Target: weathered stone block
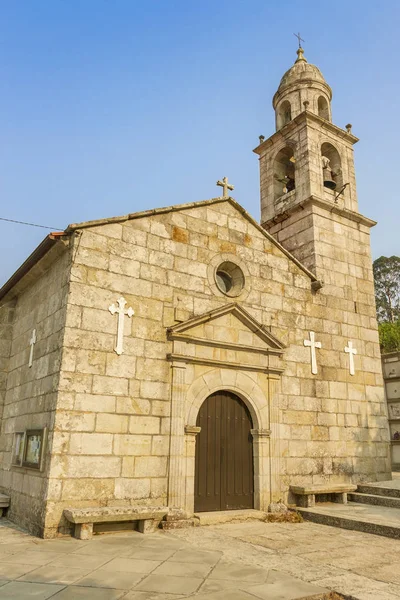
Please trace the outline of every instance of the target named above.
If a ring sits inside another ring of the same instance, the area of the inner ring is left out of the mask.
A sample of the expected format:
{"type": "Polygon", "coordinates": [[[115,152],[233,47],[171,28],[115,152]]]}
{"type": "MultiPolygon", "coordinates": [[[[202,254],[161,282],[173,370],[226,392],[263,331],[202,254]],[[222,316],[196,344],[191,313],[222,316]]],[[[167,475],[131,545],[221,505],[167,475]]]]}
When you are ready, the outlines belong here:
{"type": "Polygon", "coordinates": [[[156,434],[160,433],[160,418],[152,416],[136,416],[130,417],[129,428],[129,432],[135,434],[156,434]]]}
{"type": "Polygon", "coordinates": [[[98,413],[96,420],[96,431],[100,432],[115,433],[126,433],[128,430],[128,423],[129,417],[125,415],[112,414],[108,414],[98,413]]]}

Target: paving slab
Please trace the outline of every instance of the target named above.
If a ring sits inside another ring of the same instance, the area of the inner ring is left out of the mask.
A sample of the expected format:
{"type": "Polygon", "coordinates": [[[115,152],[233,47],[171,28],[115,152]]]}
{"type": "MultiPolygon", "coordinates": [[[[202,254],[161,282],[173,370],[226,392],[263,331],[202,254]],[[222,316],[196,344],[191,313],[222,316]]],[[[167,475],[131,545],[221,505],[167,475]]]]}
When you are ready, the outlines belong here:
{"type": "Polygon", "coordinates": [[[65,586],[59,585],[35,583],[19,582],[14,581],[0,587],[0,600],[7,600],[15,599],[22,600],[28,600],[33,597],[37,600],[45,600],[55,595],[59,591],[65,586]]]}
{"type": "Polygon", "coordinates": [[[150,591],[162,593],[168,593],[185,595],[193,594],[199,588],[203,581],[203,578],[186,577],[182,577],[152,574],[142,581],[135,589],[142,591],[150,591]]]}
{"type": "Polygon", "coordinates": [[[140,573],[133,573],[117,571],[117,572],[101,570],[98,569],[87,575],[75,583],[80,586],[122,589],[129,590],[135,585],[143,579],[144,575],[140,573]]]}
{"type": "Polygon", "coordinates": [[[212,579],[218,579],[239,580],[254,583],[263,583],[267,580],[268,571],[264,569],[249,566],[241,564],[237,564],[229,562],[221,561],[212,572],[209,578],[212,579]]]}
{"type": "Polygon", "coordinates": [[[63,584],[65,585],[74,583],[87,574],[87,570],[83,569],[67,567],[67,569],[63,566],[55,566],[48,564],[32,571],[18,579],[20,581],[43,583],[52,583],[63,584]]]}
{"type": "Polygon", "coordinates": [[[119,557],[113,559],[109,562],[102,566],[99,570],[103,570],[117,572],[128,572],[137,573],[148,574],[156,569],[161,563],[161,561],[148,560],[144,560],[139,558],[134,559],[130,558],[119,557]]]}
{"type": "Polygon", "coordinates": [[[319,586],[301,581],[287,574],[273,570],[269,571],[267,580],[264,584],[256,586],[252,586],[248,588],[250,593],[262,600],[295,600],[305,598],[310,600],[330,591],[325,587],[319,586]]]}
{"type": "Polygon", "coordinates": [[[74,555],[79,556],[87,556],[91,555],[100,556],[98,555],[106,556],[108,555],[110,560],[114,557],[119,556],[122,554],[129,555],[133,550],[139,547],[132,544],[126,543],[119,541],[118,544],[110,545],[88,542],[86,546],[77,549],[73,551],[74,555]]]}
{"type": "MultiPolygon", "coordinates": [[[[81,548],[85,547],[86,542],[74,539],[70,539],[65,539],[43,540],[38,540],[35,544],[35,551],[51,552],[60,553],[58,554],[66,553],[70,553],[78,550],[81,548]]],[[[32,549],[32,544],[25,544],[25,550],[32,549]]],[[[17,545],[15,545],[15,550],[17,545]]]]}
{"type": "Polygon", "coordinates": [[[161,543],[158,548],[152,547],[137,549],[129,552],[129,558],[140,558],[148,560],[157,560],[161,561],[166,560],[173,556],[177,550],[169,548],[164,549],[163,545],[161,543]]]}
{"type": "Polygon", "coordinates": [[[191,562],[180,562],[166,561],[161,565],[154,570],[154,575],[169,575],[183,577],[190,577],[205,578],[209,574],[212,567],[208,564],[197,563],[191,562]]]}
{"type": "Polygon", "coordinates": [[[37,565],[26,565],[18,563],[10,563],[2,562],[0,565],[0,579],[12,580],[16,579],[37,568],[37,565]]]}
{"type": "Polygon", "coordinates": [[[96,588],[94,593],[94,589],[89,587],[69,586],[53,596],[54,600],[95,600],[117,600],[123,597],[125,598],[126,590],[106,589],[96,588]]]}
{"type": "Polygon", "coordinates": [[[174,594],[169,594],[154,592],[145,592],[133,591],[128,593],[125,597],[124,595],[124,600],[178,600],[182,598],[187,598],[187,596],[183,596],[174,594]]]}
{"type": "Polygon", "coordinates": [[[71,567],[93,570],[102,566],[111,560],[113,560],[111,556],[99,553],[95,555],[81,555],[73,554],[63,555],[52,561],[52,566],[59,566],[67,568],[71,567]]]}
{"type": "Polygon", "coordinates": [[[173,554],[169,560],[170,563],[175,561],[183,563],[184,562],[205,563],[203,564],[213,565],[217,563],[222,557],[222,552],[203,551],[186,549],[184,550],[180,550],[173,554]]]}
{"type": "Polygon", "coordinates": [[[196,600],[254,600],[255,596],[246,592],[242,590],[230,590],[228,597],[226,591],[224,591],[213,593],[208,593],[196,595],[196,600]]]}
{"type": "Polygon", "coordinates": [[[42,551],[38,551],[35,547],[34,549],[18,553],[13,554],[11,558],[3,558],[4,562],[8,562],[17,563],[23,565],[30,565],[35,566],[44,565],[49,563],[60,557],[65,556],[61,553],[50,552],[42,551]]]}
{"type": "Polygon", "coordinates": [[[199,593],[205,594],[207,593],[225,591],[226,598],[229,598],[230,590],[242,590],[246,591],[249,587],[249,583],[245,581],[235,580],[221,580],[213,579],[215,580],[206,579],[200,588],[199,593]]]}

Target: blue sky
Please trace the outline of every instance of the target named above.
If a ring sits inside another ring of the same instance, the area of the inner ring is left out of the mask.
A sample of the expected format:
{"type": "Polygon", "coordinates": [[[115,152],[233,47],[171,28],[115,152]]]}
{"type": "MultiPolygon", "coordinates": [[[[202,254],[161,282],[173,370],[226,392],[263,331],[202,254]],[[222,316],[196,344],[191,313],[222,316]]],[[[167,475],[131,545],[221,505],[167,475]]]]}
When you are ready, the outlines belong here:
{"type": "MultiPolygon", "coordinates": [[[[111,216],[162,206],[206,199],[220,194],[214,182],[226,174],[235,186],[234,197],[259,220],[259,180],[257,156],[252,153],[260,134],[271,135],[275,129],[271,99],[285,70],[295,61],[296,42],[293,32],[302,32],[306,58],[319,66],[333,90],[333,122],[342,127],[350,121],[360,141],[355,147],[356,167],[360,212],[380,222],[372,232],[373,256],[399,254],[400,192],[398,143],[400,82],[398,29],[400,5],[396,0],[346,2],[242,0],[83,0],[4,0],[0,5],[0,140],[0,217],[33,222],[63,229],[69,223],[111,216]]],[[[44,237],[47,231],[0,221],[0,285],[9,277],[44,237]]]]}

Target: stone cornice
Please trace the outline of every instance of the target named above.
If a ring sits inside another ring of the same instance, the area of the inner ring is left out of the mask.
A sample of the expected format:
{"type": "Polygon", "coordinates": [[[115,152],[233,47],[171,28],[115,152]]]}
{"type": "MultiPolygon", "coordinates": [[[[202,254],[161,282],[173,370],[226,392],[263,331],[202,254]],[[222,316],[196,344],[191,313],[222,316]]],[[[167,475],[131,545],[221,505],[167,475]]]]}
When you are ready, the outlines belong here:
{"type": "Polygon", "coordinates": [[[195,344],[220,348],[238,351],[248,352],[260,354],[282,356],[284,352],[284,349],[268,348],[264,348],[255,346],[251,346],[215,340],[209,340],[188,335],[174,333],[168,334],[168,339],[173,340],[177,340],[195,344]]]}
{"type": "Polygon", "coordinates": [[[280,213],[276,215],[270,220],[263,223],[264,227],[270,224],[279,222],[286,219],[294,213],[305,208],[310,205],[317,206],[333,214],[336,214],[352,221],[363,225],[370,228],[376,225],[377,222],[357,212],[355,212],[323,199],[315,196],[311,196],[305,200],[285,209],[280,213]]]}
{"type": "Polygon", "coordinates": [[[261,156],[271,145],[273,145],[280,136],[285,136],[300,125],[315,124],[333,133],[339,137],[344,141],[349,142],[352,146],[359,141],[359,138],[335,125],[329,121],[309,111],[304,110],[282,128],[274,133],[254,149],[253,152],[261,156]]]}
{"type": "Polygon", "coordinates": [[[198,364],[227,369],[232,369],[242,371],[253,371],[266,373],[275,378],[279,378],[284,371],[284,368],[278,367],[268,367],[257,365],[242,364],[212,359],[201,358],[173,353],[174,354],[167,354],[167,360],[192,364],[198,364]]]}
{"type": "Polygon", "coordinates": [[[324,81],[316,81],[314,78],[311,77],[303,79],[280,86],[273,96],[272,105],[275,111],[277,105],[280,100],[286,96],[288,92],[295,92],[306,87],[311,87],[315,89],[323,90],[328,93],[329,99],[332,100],[332,90],[328,83],[324,81]]]}

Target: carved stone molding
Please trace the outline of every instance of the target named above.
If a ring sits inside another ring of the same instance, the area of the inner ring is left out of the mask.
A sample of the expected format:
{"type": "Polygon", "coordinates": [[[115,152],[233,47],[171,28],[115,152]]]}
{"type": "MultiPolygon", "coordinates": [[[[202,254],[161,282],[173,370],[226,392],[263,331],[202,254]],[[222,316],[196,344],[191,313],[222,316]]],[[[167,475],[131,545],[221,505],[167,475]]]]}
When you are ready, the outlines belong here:
{"type": "Polygon", "coordinates": [[[190,425],[186,425],[185,428],[185,434],[190,435],[196,436],[201,431],[201,427],[194,426],[190,425]]]}
{"type": "Polygon", "coordinates": [[[271,434],[271,430],[267,429],[251,429],[251,433],[254,439],[255,438],[270,438],[271,434]]]}

